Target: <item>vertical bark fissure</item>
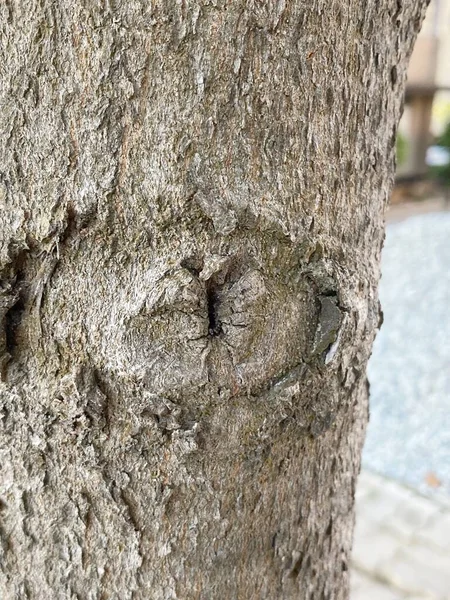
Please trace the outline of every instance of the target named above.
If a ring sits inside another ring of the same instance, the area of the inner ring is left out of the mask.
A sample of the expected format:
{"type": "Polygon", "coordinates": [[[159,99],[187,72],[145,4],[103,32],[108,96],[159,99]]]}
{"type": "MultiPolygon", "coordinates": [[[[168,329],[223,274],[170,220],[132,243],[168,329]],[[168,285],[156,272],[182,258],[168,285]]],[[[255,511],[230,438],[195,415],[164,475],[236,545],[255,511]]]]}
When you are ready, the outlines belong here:
{"type": "Polygon", "coordinates": [[[12,306],[6,313],[4,319],[4,323],[6,346],[6,350],[9,354],[13,359],[18,343],[17,337],[23,314],[25,310],[25,303],[23,299],[19,297],[12,306]]]}
{"type": "Polygon", "coordinates": [[[210,279],[206,284],[206,296],[207,300],[208,320],[208,332],[211,337],[219,336],[222,332],[222,325],[219,318],[218,314],[219,304],[219,294],[217,289],[213,282],[210,279]]]}

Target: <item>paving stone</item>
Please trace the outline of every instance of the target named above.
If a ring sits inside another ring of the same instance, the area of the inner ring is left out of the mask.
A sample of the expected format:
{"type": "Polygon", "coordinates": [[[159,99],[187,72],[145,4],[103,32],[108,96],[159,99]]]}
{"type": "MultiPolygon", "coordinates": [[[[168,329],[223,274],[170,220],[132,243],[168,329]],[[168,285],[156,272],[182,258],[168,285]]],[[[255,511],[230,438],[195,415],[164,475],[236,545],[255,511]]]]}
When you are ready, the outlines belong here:
{"type": "MultiPolygon", "coordinates": [[[[411,539],[412,535],[430,522],[433,517],[439,514],[439,507],[433,502],[426,498],[411,494],[406,501],[398,506],[393,514],[385,524],[385,526],[395,531],[407,539],[411,539]]],[[[449,535],[450,533],[450,521],[449,523],[449,535]]]]}
{"type": "Polygon", "coordinates": [[[377,487],[372,488],[362,497],[360,502],[356,505],[356,513],[357,519],[361,517],[378,523],[382,523],[393,516],[398,507],[405,504],[409,500],[409,495],[408,491],[399,490],[395,487],[391,486],[385,481],[377,487]]]}
{"type": "Polygon", "coordinates": [[[361,573],[357,572],[352,575],[350,596],[350,600],[403,600],[404,596],[402,593],[392,589],[382,583],[375,580],[361,573]]]}
{"type": "Polygon", "coordinates": [[[367,577],[357,570],[353,568],[350,575],[350,599],[352,600],[354,593],[365,586],[367,582],[367,577]]]}
{"type": "Polygon", "coordinates": [[[450,592],[450,556],[436,551],[423,544],[412,544],[401,548],[394,556],[377,567],[378,573],[393,583],[397,587],[406,591],[411,594],[429,593],[434,594],[440,599],[447,598],[450,592]]]}
{"type": "Polygon", "coordinates": [[[376,524],[357,522],[355,532],[353,547],[353,556],[352,560],[354,565],[362,570],[370,572],[376,572],[377,567],[382,564],[387,560],[392,559],[393,555],[401,548],[401,543],[394,534],[379,528],[376,524]]]}
{"type": "Polygon", "coordinates": [[[363,488],[357,495],[357,515],[355,529],[350,600],[450,600],[450,510],[437,499],[428,499],[381,476],[363,471],[358,483],[363,488]]]}
{"type": "Polygon", "coordinates": [[[358,478],[358,480],[355,495],[355,500],[358,505],[362,501],[369,495],[371,491],[373,486],[365,480],[364,473],[361,473],[358,478]]]}
{"type": "Polygon", "coordinates": [[[423,593],[425,594],[417,595],[408,595],[404,597],[404,600],[441,600],[434,595],[435,594],[423,593]]]}
{"type": "Polygon", "coordinates": [[[372,489],[378,489],[381,481],[386,480],[385,478],[375,473],[365,469],[363,469],[360,473],[358,480],[358,486],[357,493],[359,488],[372,489]]]}
{"type": "Polygon", "coordinates": [[[438,512],[417,532],[416,537],[424,543],[450,553],[450,511],[445,511],[443,512],[438,512]]]}

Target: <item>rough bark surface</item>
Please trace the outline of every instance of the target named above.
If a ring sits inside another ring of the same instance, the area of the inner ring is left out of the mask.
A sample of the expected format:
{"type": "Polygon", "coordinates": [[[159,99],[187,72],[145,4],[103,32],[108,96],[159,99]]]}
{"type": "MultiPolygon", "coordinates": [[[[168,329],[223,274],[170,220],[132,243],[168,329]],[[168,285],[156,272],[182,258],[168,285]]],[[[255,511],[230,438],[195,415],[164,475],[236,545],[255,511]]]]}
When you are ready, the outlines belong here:
{"type": "Polygon", "coordinates": [[[366,364],[379,318],[376,288],[386,206],[393,169],[393,150],[408,57],[425,8],[423,0],[292,0],[244,1],[6,0],[0,4],[1,51],[0,224],[1,415],[0,444],[0,596],[4,599],[228,599],[346,599],[354,493],[367,414],[366,364]]]}

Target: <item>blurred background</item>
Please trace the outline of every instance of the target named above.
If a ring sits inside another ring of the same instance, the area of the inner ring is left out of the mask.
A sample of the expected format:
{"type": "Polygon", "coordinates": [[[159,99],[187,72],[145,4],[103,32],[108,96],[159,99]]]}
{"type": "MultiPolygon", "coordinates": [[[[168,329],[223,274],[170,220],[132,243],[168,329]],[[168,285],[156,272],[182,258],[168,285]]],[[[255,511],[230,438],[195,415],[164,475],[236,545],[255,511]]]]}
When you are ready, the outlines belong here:
{"type": "Polygon", "coordinates": [[[450,180],[450,2],[446,0],[432,0],[412,55],[409,67],[403,115],[400,122],[397,140],[397,184],[392,197],[393,204],[413,198],[422,199],[428,195],[436,193],[436,184],[441,183],[442,187],[448,187],[450,180]]]}
{"type": "Polygon", "coordinates": [[[380,297],[385,320],[375,343],[368,372],[371,389],[371,414],[363,456],[363,467],[357,490],[356,522],[353,559],[351,600],[450,600],[450,71],[450,0],[432,0],[410,63],[404,113],[400,123],[397,141],[397,164],[396,183],[387,217],[386,239],[383,252],[380,297]]]}

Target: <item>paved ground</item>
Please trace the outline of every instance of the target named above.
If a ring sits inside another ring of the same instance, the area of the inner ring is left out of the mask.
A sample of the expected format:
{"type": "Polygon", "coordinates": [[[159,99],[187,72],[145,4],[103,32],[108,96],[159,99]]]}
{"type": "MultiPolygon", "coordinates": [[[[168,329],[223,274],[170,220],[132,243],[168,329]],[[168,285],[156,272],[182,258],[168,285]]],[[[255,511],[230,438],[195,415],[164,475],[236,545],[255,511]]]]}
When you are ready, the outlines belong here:
{"type": "Polygon", "coordinates": [[[363,470],[360,477],[357,494],[356,528],[354,541],[351,600],[450,600],[450,499],[446,501],[427,498],[397,483],[363,470]]]}
{"type": "Polygon", "coordinates": [[[369,367],[369,378],[371,382],[371,417],[363,458],[363,470],[357,492],[357,513],[353,560],[351,600],[450,600],[450,216],[450,212],[443,210],[443,203],[434,201],[422,204],[401,205],[391,209],[382,264],[383,277],[380,288],[380,296],[386,320],[376,341],[369,367]]]}
{"type": "Polygon", "coordinates": [[[363,465],[369,469],[410,485],[423,493],[435,496],[450,495],[450,211],[415,216],[388,225],[382,260],[382,277],[380,285],[380,298],[384,314],[384,323],[376,339],[368,371],[371,388],[371,416],[363,458],[363,465]]]}

